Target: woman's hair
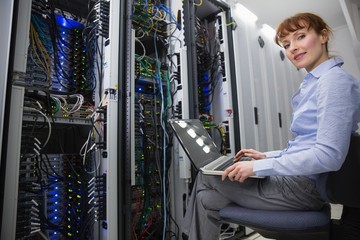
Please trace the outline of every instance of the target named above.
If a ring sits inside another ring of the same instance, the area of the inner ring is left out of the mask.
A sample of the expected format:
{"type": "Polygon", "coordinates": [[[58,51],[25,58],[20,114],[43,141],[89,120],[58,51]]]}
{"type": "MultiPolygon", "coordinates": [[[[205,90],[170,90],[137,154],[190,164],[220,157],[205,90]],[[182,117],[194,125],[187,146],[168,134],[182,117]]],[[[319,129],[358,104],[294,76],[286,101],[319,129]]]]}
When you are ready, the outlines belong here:
{"type": "MultiPolygon", "coordinates": [[[[328,26],[322,18],[314,14],[310,13],[299,13],[286,19],[278,25],[276,32],[275,39],[274,39],[277,45],[281,46],[281,43],[282,39],[290,33],[298,30],[304,28],[310,29],[314,29],[316,33],[320,35],[324,33],[323,30],[326,30],[328,36],[332,33],[332,29],[328,26]]],[[[325,43],[326,47],[326,51],[328,52],[328,47],[327,42],[325,43]]]]}

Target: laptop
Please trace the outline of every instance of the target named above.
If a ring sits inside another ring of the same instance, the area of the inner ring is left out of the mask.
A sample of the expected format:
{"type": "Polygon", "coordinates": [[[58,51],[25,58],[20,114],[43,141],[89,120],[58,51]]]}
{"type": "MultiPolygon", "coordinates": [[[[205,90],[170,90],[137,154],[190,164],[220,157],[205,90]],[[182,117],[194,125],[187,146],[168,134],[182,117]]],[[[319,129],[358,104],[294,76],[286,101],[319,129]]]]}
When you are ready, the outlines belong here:
{"type": "MultiPolygon", "coordinates": [[[[222,155],[220,151],[200,120],[198,119],[170,119],[169,122],[173,130],[175,135],[179,141],[194,167],[199,170],[204,174],[215,175],[221,175],[226,168],[230,166],[234,163],[234,157],[231,157],[222,155]]],[[[241,161],[246,160],[254,160],[251,158],[241,158],[241,161]]],[[[263,177],[251,176],[257,178],[261,178],[263,177]]]]}

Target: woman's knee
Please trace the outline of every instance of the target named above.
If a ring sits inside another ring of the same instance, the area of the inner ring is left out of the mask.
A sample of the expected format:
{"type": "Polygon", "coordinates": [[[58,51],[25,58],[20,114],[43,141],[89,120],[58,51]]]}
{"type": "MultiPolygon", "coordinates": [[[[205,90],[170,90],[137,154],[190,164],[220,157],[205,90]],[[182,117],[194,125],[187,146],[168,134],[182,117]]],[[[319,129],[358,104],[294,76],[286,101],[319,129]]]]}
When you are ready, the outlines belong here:
{"type": "Polygon", "coordinates": [[[209,190],[211,189],[207,190],[203,190],[198,192],[197,195],[197,200],[200,205],[201,203],[201,207],[206,210],[217,211],[223,208],[231,202],[225,198],[224,197],[224,196],[220,194],[215,190],[209,190]]]}

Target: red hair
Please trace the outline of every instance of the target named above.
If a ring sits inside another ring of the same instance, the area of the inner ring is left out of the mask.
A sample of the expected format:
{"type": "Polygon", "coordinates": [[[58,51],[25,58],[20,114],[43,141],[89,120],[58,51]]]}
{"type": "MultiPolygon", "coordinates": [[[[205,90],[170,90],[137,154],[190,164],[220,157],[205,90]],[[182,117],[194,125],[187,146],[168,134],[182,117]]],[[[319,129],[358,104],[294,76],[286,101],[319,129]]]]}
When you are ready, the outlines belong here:
{"type": "MultiPolygon", "coordinates": [[[[282,39],[290,33],[305,28],[310,29],[314,29],[316,33],[320,35],[324,34],[324,30],[326,30],[327,35],[329,36],[332,32],[331,28],[325,22],[322,18],[314,14],[310,13],[299,13],[286,19],[278,25],[277,30],[276,28],[275,43],[280,46],[281,46],[282,39]]],[[[326,43],[326,49],[328,52],[327,41],[326,43]]]]}

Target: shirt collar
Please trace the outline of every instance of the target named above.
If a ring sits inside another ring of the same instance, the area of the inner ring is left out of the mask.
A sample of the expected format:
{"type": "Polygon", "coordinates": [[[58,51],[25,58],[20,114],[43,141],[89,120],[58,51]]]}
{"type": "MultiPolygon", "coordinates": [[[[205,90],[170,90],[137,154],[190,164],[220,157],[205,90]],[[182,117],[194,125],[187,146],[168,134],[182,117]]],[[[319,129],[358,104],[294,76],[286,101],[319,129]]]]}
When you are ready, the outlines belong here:
{"type": "Polygon", "coordinates": [[[344,62],[343,61],[341,58],[337,57],[333,57],[322,63],[310,72],[309,74],[313,75],[317,79],[321,77],[321,75],[325,73],[328,70],[336,66],[342,66],[344,62]]]}

